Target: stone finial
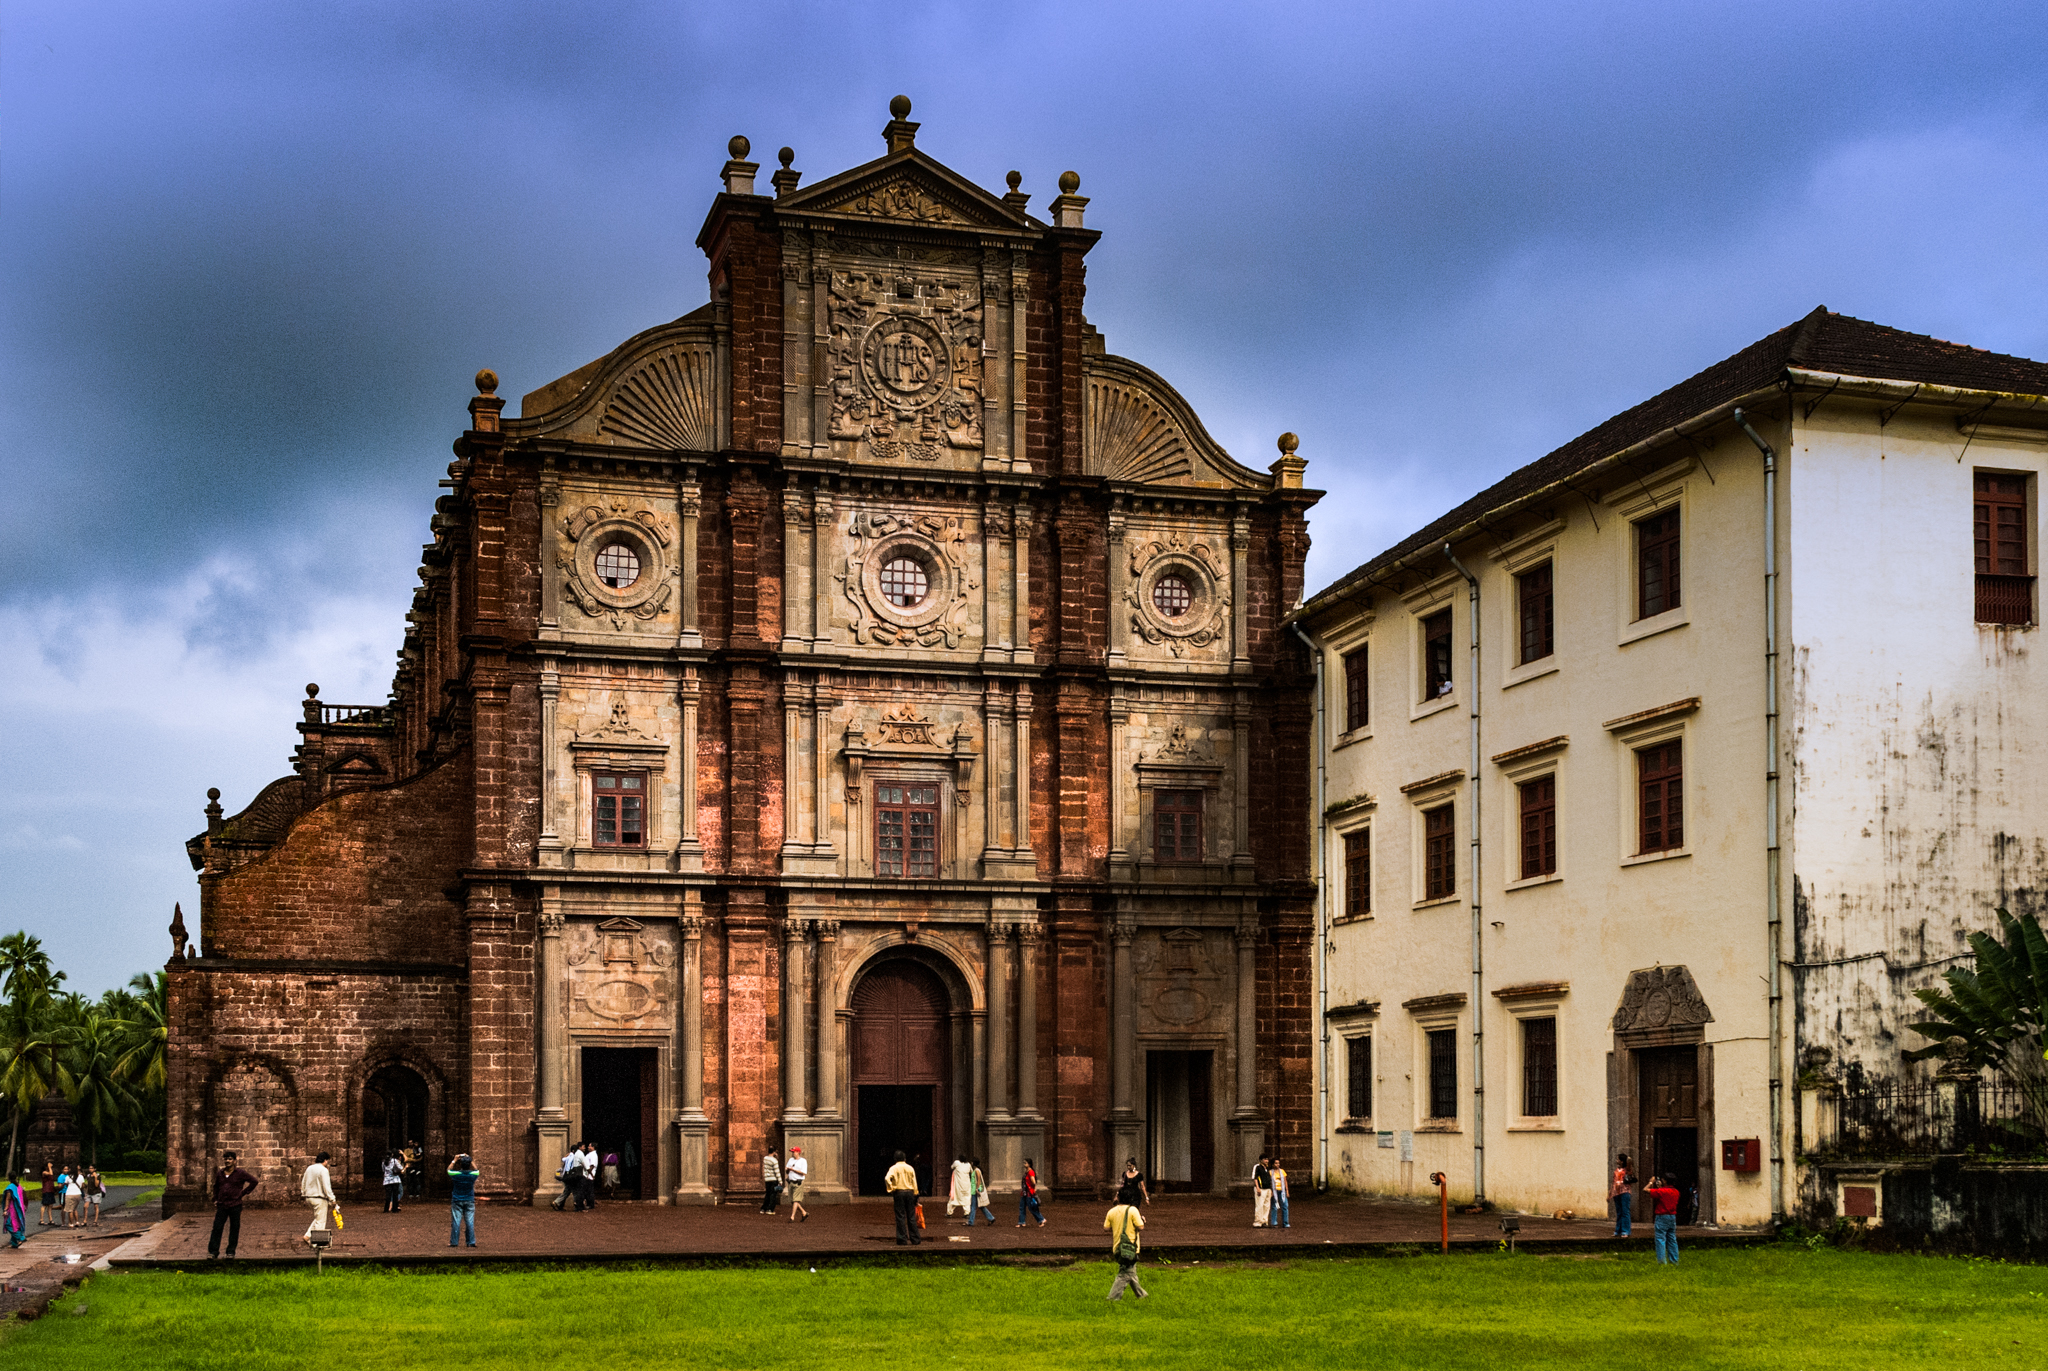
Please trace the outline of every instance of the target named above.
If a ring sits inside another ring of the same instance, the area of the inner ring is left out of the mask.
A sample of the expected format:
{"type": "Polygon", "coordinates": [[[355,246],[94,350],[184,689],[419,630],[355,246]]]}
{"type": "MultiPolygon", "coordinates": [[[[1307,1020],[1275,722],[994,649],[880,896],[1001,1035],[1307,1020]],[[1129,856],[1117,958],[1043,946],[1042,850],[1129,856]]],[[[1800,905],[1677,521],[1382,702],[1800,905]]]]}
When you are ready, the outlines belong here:
{"type": "Polygon", "coordinates": [[[750,141],[743,135],[735,135],[728,143],[730,158],[721,171],[727,193],[752,196],[755,192],[754,179],[759,168],[758,164],[745,160],[751,148],[750,141]]]}
{"type": "Polygon", "coordinates": [[[183,920],[181,905],[174,903],[174,915],[168,930],[173,943],[172,962],[183,962],[186,958],[186,948],[189,940],[187,930],[183,920]]]}
{"type": "Polygon", "coordinates": [[[308,683],[305,687],[306,699],[313,700],[318,698],[320,688],[317,683],[308,683]]]}
{"type": "Polygon", "coordinates": [[[1021,212],[1025,209],[1031,197],[1020,190],[1022,175],[1018,170],[1010,170],[1006,176],[1007,192],[1003,198],[1006,204],[1021,212]]]}
{"type": "Polygon", "coordinates": [[[495,395],[500,379],[493,369],[485,368],[476,373],[475,384],[479,394],[470,400],[468,407],[471,418],[471,430],[481,432],[498,432],[500,428],[499,418],[505,403],[504,398],[495,395]]]}
{"type": "Polygon", "coordinates": [[[801,179],[801,173],[792,169],[795,153],[793,147],[785,146],[780,148],[777,155],[780,168],[770,177],[778,199],[786,196],[796,189],[801,179]]]}
{"type": "Polygon", "coordinates": [[[908,150],[914,146],[915,135],[920,125],[907,120],[913,106],[907,96],[899,94],[891,99],[890,106],[892,119],[883,131],[889,155],[908,150]]]}
{"type": "Polygon", "coordinates": [[[1966,1079],[1977,1075],[1976,1068],[1970,1063],[1970,1044],[1962,1036],[1951,1036],[1943,1040],[1942,1047],[1943,1064],[1937,1073],[1939,1077],[1953,1079],[1966,1079]]]}
{"type": "Polygon", "coordinates": [[[211,788],[207,791],[208,801],[204,811],[207,821],[207,829],[209,836],[218,835],[224,827],[223,809],[219,802],[221,791],[217,788],[211,788]]]}
{"type": "Polygon", "coordinates": [[[1058,185],[1061,193],[1051,203],[1050,207],[1056,228],[1080,228],[1084,226],[1084,212],[1089,200],[1076,194],[1080,185],[1079,174],[1069,169],[1059,176],[1058,185]]]}
{"type": "Polygon", "coordinates": [[[474,379],[476,388],[480,394],[488,396],[496,394],[499,383],[499,378],[496,372],[487,367],[478,371],[474,379]]]}
{"type": "Polygon", "coordinates": [[[1307,462],[1296,455],[1299,443],[1299,437],[1290,431],[1279,436],[1277,447],[1282,455],[1270,466],[1276,488],[1299,489],[1307,462]]]}

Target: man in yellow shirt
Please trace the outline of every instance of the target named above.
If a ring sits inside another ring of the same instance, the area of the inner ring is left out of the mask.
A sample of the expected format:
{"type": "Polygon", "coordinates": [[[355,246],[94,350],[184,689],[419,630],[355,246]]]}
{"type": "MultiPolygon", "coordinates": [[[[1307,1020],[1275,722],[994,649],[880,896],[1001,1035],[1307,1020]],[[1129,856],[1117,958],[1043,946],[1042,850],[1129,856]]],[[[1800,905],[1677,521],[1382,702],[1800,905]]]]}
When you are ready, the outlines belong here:
{"type": "Polygon", "coordinates": [[[1119,1269],[1107,1299],[1112,1303],[1120,1300],[1126,1286],[1134,1290],[1140,1300],[1148,1297],[1148,1293],[1139,1282],[1135,1269],[1140,1243],[1139,1232],[1146,1224],[1137,1206],[1119,1203],[1108,1211],[1103,1226],[1111,1234],[1112,1252],[1119,1269]]]}
{"type": "Polygon", "coordinates": [[[894,1164],[885,1175],[885,1188],[891,1196],[894,1206],[897,1245],[918,1245],[923,1241],[915,1223],[915,1209],[918,1199],[919,1187],[915,1170],[909,1165],[903,1152],[898,1150],[894,1155],[894,1164]]]}

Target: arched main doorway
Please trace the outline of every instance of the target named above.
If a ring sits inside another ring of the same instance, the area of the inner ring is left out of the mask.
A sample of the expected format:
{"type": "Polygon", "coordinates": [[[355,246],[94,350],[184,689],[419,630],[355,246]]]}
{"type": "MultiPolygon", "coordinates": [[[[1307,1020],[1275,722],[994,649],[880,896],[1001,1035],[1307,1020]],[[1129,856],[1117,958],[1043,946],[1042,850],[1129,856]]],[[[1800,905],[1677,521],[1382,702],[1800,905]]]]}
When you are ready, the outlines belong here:
{"type": "Polygon", "coordinates": [[[936,974],[913,960],[890,960],[867,972],[853,993],[853,1138],[858,1194],[884,1194],[884,1178],[896,1151],[903,1151],[917,1170],[921,1193],[935,1193],[935,1181],[951,1161],[951,1139],[948,1124],[952,1070],[948,997],[936,974]]]}
{"type": "Polygon", "coordinates": [[[368,1195],[380,1194],[385,1153],[399,1151],[411,1140],[426,1145],[428,1138],[428,1086],[418,1072],[401,1065],[388,1065],[378,1070],[366,1081],[362,1094],[363,1122],[362,1167],[368,1195]]]}

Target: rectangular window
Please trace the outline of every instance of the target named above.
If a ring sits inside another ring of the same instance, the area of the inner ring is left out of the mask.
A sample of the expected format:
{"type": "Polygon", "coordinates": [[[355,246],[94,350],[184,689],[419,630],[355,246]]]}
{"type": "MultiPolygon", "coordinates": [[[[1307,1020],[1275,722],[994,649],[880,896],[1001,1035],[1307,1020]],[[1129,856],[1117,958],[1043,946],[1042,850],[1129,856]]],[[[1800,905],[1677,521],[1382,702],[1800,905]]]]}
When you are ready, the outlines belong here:
{"type": "Polygon", "coordinates": [[[1439,1120],[1454,1120],[1458,1114],[1457,1083],[1457,1034],[1455,1029],[1447,1028],[1427,1032],[1429,1064],[1429,1118],[1439,1120]]]}
{"type": "Polygon", "coordinates": [[[1528,664],[1554,654],[1553,564],[1547,562],[1516,577],[1519,617],[1519,664],[1528,664]]]}
{"type": "Polygon", "coordinates": [[[1684,845],[1682,786],[1682,745],[1678,739],[1637,751],[1640,825],[1640,854],[1676,850],[1684,845]]]}
{"type": "Polygon", "coordinates": [[[2026,476],[1978,472],[1975,476],[1974,515],[1974,543],[1976,583],[1976,621],[1985,623],[2024,624],[2033,622],[2033,578],[2029,573],[2026,476]]]}
{"type": "Polygon", "coordinates": [[[1370,828],[1344,835],[1345,916],[1349,918],[1363,917],[1371,912],[1370,828]]]}
{"type": "Polygon", "coordinates": [[[876,875],[933,879],[937,873],[937,786],[877,785],[876,790],[876,875]]]}
{"type": "Polygon", "coordinates": [[[1680,511],[1675,506],[1636,523],[1638,582],[1638,617],[1646,619],[1679,607],[1681,603],[1680,586],[1680,511]]]}
{"type": "Polygon", "coordinates": [[[1347,1088],[1346,1113],[1349,1118],[1366,1119],[1372,1116],[1372,1039],[1368,1036],[1347,1040],[1347,1088]]]}
{"type": "Polygon", "coordinates": [[[1368,723],[1368,648],[1362,647],[1343,656],[1345,683],[1345,731],[1357,730],[1368,723]]]}
{"type": "Polygon", "coordinates": [[[1198,790],[1160,790],[1155,793],[1154,807],[1155,825],[1154,859],[1158,862],[1199,862],[1202,858],[1201,831],[1202,792],[1198,790]]]}
{"type": "Polygon", "coordinates": [[[1521,879],[1525,880],[1556,873],[1557,868],[1556,805],[1556,782],[1554,774],[1519,784],[1521,852],[1521,879]]]}
{"type": "Polygon", "coordinates": [[[1522,1020],[1523,1070],[1523,1115],[1530,1117],[1554,1117],[1557,1113],[1557,1053],[1556,1022],[1553,1017],[1522,1020]]]}
{"type": "Polygon", "coordinates": [[[1434,699],[1449,694],[1453,686],[1452,665],[1452,612],[1447,608],[1421,620],[1425,665],[1424,700],[1434,699]]]}
{"type": "Polygon", "coordinates": [[[645,776],[639,773],[599,772],[593,775],[593,811],[592,836],[594,845],[602,847],[645,847],[645,776]]]}
{"type": "Polygon", "coordinates": [[[1448,804],[1425,812],[1425,898],[1431,900],[1452,897],[1456,892],[1456,854],[1454,805],[1448,804]]]}

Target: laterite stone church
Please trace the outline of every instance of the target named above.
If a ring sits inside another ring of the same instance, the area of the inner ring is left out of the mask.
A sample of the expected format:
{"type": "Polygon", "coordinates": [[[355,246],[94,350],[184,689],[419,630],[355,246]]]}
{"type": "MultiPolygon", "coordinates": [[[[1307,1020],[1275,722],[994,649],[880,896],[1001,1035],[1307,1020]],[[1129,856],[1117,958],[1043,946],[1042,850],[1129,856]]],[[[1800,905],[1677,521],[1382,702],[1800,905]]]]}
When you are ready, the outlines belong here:
{"type": "Polygon", "coordinates": [[[216,793],[189,851],[202,887],[197,930],[173,928],[169,1200],[200,1203],[209,1160],[230,1146],[278,1192],[316,1150],[334,1153],[337,1183],[371,1190],[385,1149],[416,1137],[433,1161],[470,1150],[498,1199],[552,1192],[555,1161],[578,1138],[621,1156],[624,1187],[641,1201],[708,1203],[760,1190],[763,1149],[803,1146],[820,1199],[875,1193],[894,1150],[910,1153],[928,1190],[959,1152],[980,1156],[996,1191],[1014,1191],[1027,1155],[1056,1189],[1092,1191],[1133,1155],[1165,1190],[1241,1188],[1262,1150],[1307,1164],[1311,1111],[1310,661],[1281,618],[1301,597],[1310,492],[1291,436],[1263,473],[1226,454],[1164,379],[1108,350],[1085,314],[1086,203],[1071,172],[1039,218],[1013,172],[1007,194],[987,192],[925,154],[900,96],[879,159],[806,187],[786,148],[765,195],[739,138],[701,231],[711,301],[524,395],[515,418],[484,371],[437,503],[388,703],[337,706],[308,687],[289,773],[228,815],[216,793]]]}

